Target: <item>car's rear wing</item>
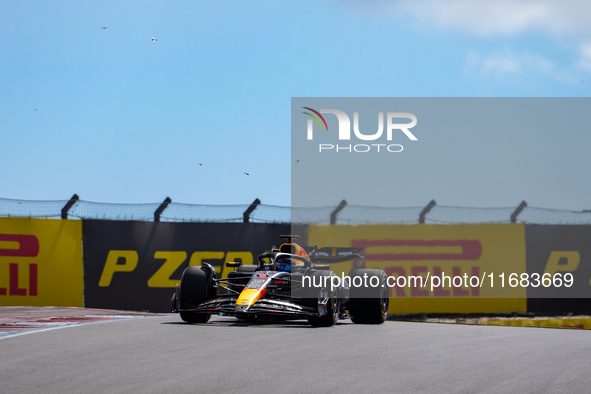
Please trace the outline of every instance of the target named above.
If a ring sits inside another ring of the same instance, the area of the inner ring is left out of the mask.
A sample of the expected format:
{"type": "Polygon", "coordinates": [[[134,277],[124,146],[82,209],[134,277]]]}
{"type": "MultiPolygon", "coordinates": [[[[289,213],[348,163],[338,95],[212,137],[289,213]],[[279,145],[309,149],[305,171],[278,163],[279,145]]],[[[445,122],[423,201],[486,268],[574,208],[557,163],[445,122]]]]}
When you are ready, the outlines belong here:
{"type": "Polygon", "coordinates": [[[365,252],[365,248],[338,247],[327,247],[319,248],[315,245],[311,247],[305,247],[307,253],[312,259],[319,258],[347,257],[348,256],[363,255],[365,252]]]}
{"type": "Polygon", "coordinates": [[[365,248],[335,247],[327,247],[319,248],[316,244],[312,247],[307,247],[306,250],[312,262],[316,264],[328,264],[345,262],[357,259],[354,264],[353,271],[364,265],[365,261],[364,252],[365,254],[365,248]]]}

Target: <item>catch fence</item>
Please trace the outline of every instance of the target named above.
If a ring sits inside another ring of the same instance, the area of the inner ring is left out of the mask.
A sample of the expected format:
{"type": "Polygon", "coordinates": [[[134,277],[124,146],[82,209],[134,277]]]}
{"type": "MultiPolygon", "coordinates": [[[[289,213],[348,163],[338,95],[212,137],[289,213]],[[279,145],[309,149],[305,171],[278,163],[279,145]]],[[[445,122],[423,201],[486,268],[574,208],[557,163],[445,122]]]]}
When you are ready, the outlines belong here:
{"type": "Polygon", "coordinates": [[[570,211],[527,206],[525,201],[516,206],[496,208],[440,206],[433,200],[424,206],[404,207],[383,207],[350,205],[344,200],[336,206],[302,208],[264,204],[258,199],[249,204],[219,205],[191,204],[173,202],[169,197],[160,203],[130,204],[100,203],[82,200],[76,194],[68,200],[34,201],[28,200],[0,199],[0,217],[16,217],[49,218],[77,220],[83,219],[106,220],[172,222],[205,222],[222,223],[227,222],[314,224],[318,225],[333,224],[351,225],[370,224],[468,224],[505,223],[591,225],[591,211],[570,211]]]}

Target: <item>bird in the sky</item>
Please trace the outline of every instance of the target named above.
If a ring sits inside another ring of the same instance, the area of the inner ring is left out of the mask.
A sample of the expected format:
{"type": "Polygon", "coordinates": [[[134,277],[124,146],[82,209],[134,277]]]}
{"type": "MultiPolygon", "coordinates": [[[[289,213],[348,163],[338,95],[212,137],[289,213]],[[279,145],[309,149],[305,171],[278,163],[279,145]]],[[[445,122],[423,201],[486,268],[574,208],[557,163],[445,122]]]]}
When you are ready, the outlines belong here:
{"type": "Polygon", "coordinates": [[[200,166],[204,165],[202,163],[198,163],[199,167],[200,166]]]}
{"type": "Polygon", "coordinates": [[[243,173],[246,175],[250,175],[250,173],[246,172],[243,173]]]}
{"type": "Polygon", "coordinates": [[[102,27],[103,30],[108,30],[108,27],[102,27]]]}
{"type": "Polygon", "coordinates": [[[158,41],[159,40],[154,37],[153,38],[152,36],[151,41],[154,42],[158,41]]]}

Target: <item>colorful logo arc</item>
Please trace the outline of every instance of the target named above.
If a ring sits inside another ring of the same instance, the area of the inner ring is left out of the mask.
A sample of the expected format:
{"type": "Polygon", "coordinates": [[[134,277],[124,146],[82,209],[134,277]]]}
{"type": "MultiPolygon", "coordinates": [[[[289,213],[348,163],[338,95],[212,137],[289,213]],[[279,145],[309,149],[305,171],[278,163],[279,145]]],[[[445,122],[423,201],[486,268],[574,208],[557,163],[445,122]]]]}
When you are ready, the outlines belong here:
{"type": "MultiPolygon", "coordinates": [[[[315,114],[322,119],[323,122],[326,127],[327,132],[328,131],[328,127],[326,122],[323,116],[317,111],[311,108],[307,107],[301,107],[303,108],[313,112],[315,114]]],[[[321,129],[323,129],[322,125],[316,116],[313,115],[308,112],[302,112],[305,114],[313,118],[319,125],[321,129]]]]}

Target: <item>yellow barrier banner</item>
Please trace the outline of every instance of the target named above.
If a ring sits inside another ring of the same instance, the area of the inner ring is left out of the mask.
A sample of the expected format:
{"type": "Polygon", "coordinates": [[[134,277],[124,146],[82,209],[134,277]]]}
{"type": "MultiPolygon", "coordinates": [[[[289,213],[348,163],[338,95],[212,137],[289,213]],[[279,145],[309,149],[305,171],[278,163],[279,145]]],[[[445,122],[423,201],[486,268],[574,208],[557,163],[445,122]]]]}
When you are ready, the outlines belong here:
{"type": "MultiPolygon", "coordinates": [[[[365,248],[365,268],[383,269],[388,276],[388,284],[390,292],[389,314],[452,313],[482,313],[523,312],[527,311],[526,286],[521,286],[520,279],[522,274],[526,273],[525,228],[524,224],[431,225],[427,224],[411,225],[351,225],[309,226],[307,243],[322,246],[365,248]]],[[[347,275],[352,266],[349,262],[330,266],[337,275],[347,275]]]]}
{"type": "Polygon", "coordinates": [[[82,242],[82,221],[23,218],[0,218],[0,306],[65,306],[82,307],[84,302],[82,242]]]}

